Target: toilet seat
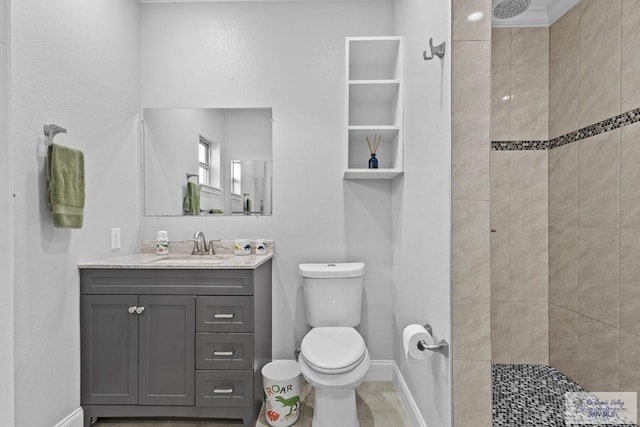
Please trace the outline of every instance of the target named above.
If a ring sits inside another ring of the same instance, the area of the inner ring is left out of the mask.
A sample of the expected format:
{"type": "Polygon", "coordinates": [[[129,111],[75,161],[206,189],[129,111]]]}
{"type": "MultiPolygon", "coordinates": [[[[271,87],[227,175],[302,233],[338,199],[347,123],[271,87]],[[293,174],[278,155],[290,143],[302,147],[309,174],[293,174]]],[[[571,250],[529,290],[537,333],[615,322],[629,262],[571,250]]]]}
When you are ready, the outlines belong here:
{"type": "Polygon", "coordinates": [[[361,364],[367,355],[366,346],[362,337],[354,328],[348,327],[318,327],[312,329],[304,338],[301,345],[301,355],[310,368],[318,372],[326,374],[339,374],[351,371],[361,364]]]}

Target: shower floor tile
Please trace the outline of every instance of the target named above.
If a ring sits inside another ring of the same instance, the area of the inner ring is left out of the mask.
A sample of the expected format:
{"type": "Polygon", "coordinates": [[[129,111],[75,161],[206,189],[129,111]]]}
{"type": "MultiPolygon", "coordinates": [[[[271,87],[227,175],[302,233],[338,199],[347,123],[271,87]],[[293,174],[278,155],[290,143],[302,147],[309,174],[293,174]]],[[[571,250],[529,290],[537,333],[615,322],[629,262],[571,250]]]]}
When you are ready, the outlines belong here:
{"type": "MultiPolygon", "coordinates": [[[[564,415],[565,406],[564,393],[569,392],[586,392],[586,390],[558,371],[548,366],[542,365],[516,365],[494,364],[492,369],[493,373],[493,427],[566,427],[564,415]]],[[[611,424],[608,426],[628,427],[637,426],[633,424],[611,424]]]]}

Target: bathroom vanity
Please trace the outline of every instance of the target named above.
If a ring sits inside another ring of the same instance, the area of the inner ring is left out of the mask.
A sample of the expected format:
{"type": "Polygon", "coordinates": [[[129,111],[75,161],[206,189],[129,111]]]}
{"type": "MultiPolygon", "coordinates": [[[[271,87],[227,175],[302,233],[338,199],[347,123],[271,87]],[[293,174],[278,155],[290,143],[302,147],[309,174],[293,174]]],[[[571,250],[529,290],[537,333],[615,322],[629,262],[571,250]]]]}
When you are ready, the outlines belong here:
{"type": "Polygon", "coordinates": [[[254,426],[263,401],[261,368],[271,360],[272,348],[271,318],[272,296],[271,279],[272,275],[271,256],[159,256],[142,254],[80,265],[81,294],[81,402],[84,412],[84,426],[89,427],[94,417],[173,417],[210,419],[223,418],[242,419],[245,427],[254,426]]]}

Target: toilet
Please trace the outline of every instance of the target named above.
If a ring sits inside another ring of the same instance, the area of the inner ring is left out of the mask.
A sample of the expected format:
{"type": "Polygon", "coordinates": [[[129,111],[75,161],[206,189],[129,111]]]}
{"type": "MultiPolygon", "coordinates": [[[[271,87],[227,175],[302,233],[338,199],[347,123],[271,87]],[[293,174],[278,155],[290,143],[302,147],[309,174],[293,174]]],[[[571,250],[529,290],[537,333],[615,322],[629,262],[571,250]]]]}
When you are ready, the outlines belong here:
{"type": "Polygon", "coordinates": [[[339,263],[317,264],[308,263],[299,265],[299,273],[304,277],[303,288],[307,322],[311,329],[302,340],[299,361],[301,373],[316,392],[312,427],[359,427],[357,414],[355,389],[364,379],[370,367],[370,358],[363,338],[354,328],[360,324],[362,296],[364,277],[364,263],[339,263]]]}

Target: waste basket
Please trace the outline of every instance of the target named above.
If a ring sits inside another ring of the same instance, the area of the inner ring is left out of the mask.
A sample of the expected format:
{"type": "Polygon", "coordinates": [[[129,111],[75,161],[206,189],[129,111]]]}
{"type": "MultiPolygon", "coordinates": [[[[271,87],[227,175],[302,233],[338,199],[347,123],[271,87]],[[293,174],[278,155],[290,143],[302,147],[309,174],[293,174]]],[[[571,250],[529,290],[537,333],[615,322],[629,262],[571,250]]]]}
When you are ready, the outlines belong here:
{"type": "Polygon", "coordinates": [[[293,360],[277,360],[266,364],[262,369],[265,412],[266,421],[272,426],[277,427],[282,427],[289,426],[295,423],[299,416],[301,404],[301,373],[297,362],[293,360]]]}

